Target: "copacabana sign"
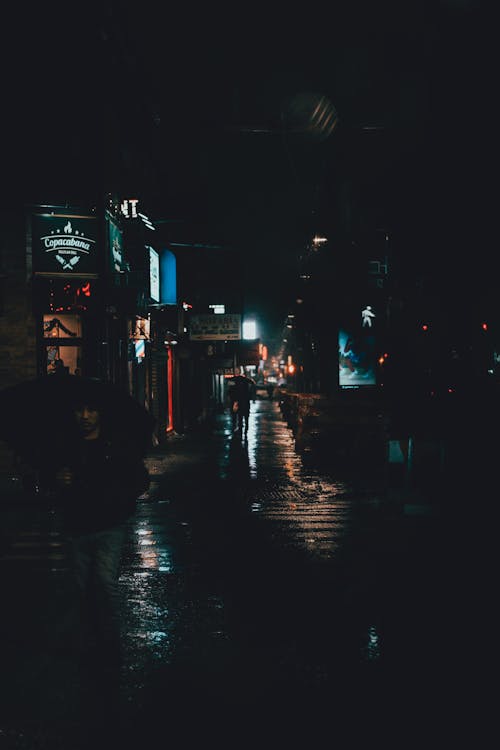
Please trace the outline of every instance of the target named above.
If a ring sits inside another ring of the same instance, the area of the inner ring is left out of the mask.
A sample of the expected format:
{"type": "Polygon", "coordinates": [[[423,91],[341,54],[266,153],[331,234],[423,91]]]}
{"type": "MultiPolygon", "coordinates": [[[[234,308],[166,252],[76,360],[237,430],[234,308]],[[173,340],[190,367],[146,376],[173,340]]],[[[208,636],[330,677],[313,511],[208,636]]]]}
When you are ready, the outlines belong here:
{"type": "Polygon", "coordinates": [[[59,212],[32,214],[32,250],[33,272],[42,275],[97,276],[100,272],[98,253],[98,222],[96,217],[59,212]]]}

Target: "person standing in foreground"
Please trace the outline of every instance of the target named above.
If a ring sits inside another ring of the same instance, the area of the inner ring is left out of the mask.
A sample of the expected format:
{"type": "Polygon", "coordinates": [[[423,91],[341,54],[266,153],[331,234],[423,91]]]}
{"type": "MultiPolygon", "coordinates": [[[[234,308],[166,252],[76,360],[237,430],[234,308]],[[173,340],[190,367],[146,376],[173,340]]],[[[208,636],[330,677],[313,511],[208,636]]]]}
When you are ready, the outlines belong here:
{"type": "MultiPolygon", "coordinates": [[[[118,668],[121,662],[121,640],[119,610],[118,581],[121,558],[126,531],[126,522],[135,511],[137,498],[149,487],[149,476],[142,455],[125,443],[122,436],[114,436],[104,419],[105,405],[87,402],[74,405],[74,433],[69,437],[64,462],[52,467],[52,480],[59,497],[65,527],[70,543],[78,596],[79,622],[74,625],[83,637],[87,631],[92,654],[100,668],[118,668]]],[[[81,645],[85,649],[86,644],[84,639],[81,645]]],[[[75,617],[72,611],[70,621],[75,617]]]]}

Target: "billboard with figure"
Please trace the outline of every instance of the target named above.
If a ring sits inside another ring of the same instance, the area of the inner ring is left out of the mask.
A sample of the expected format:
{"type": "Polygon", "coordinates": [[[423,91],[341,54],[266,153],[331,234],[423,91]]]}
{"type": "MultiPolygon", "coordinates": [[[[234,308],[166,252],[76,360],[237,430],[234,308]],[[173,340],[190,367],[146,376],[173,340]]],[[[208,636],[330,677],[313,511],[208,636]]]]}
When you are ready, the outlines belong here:
{"type": "Polygon", "coordinates": [[[346,315],[339,327],[338,336],[339,384],[340,388],[356,388],[364,386],[375,386],[377,382],[376,371],[377,362],[376,339],[376,311],[370,304],[360,309],[358,314],[346,315]]]}

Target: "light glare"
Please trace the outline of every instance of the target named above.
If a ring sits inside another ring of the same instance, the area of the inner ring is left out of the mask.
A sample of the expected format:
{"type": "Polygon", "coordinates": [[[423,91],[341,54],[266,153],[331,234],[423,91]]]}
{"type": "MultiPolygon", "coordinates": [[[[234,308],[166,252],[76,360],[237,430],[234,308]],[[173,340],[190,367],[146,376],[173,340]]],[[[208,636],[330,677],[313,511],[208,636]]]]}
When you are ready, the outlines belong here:
{"type": "Polygon", "coordinates": [[[257,335],[256,322],[251,320],[249,321],[243,321],[243,339],[256,339],[257,335]]]}

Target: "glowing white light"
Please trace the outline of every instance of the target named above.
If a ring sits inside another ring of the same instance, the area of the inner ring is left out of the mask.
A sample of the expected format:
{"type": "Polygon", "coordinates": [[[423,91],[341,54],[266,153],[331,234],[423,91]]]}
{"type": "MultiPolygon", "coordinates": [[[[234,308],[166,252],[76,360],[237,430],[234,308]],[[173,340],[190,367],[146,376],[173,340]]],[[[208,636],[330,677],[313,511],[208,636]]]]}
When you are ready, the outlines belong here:
{"type": "Polygon", "coordinates": [[[214,314],[224,314],[225,312],[225,305],[221,304],[211,304],[210,303],[209,308],[213,309],[214,314]]]}
{"type": "Polygon", "coordinates": [[[243,339],[257,339],[257,329],[255,321],[250,320],[243,322],[243,339]]]}

